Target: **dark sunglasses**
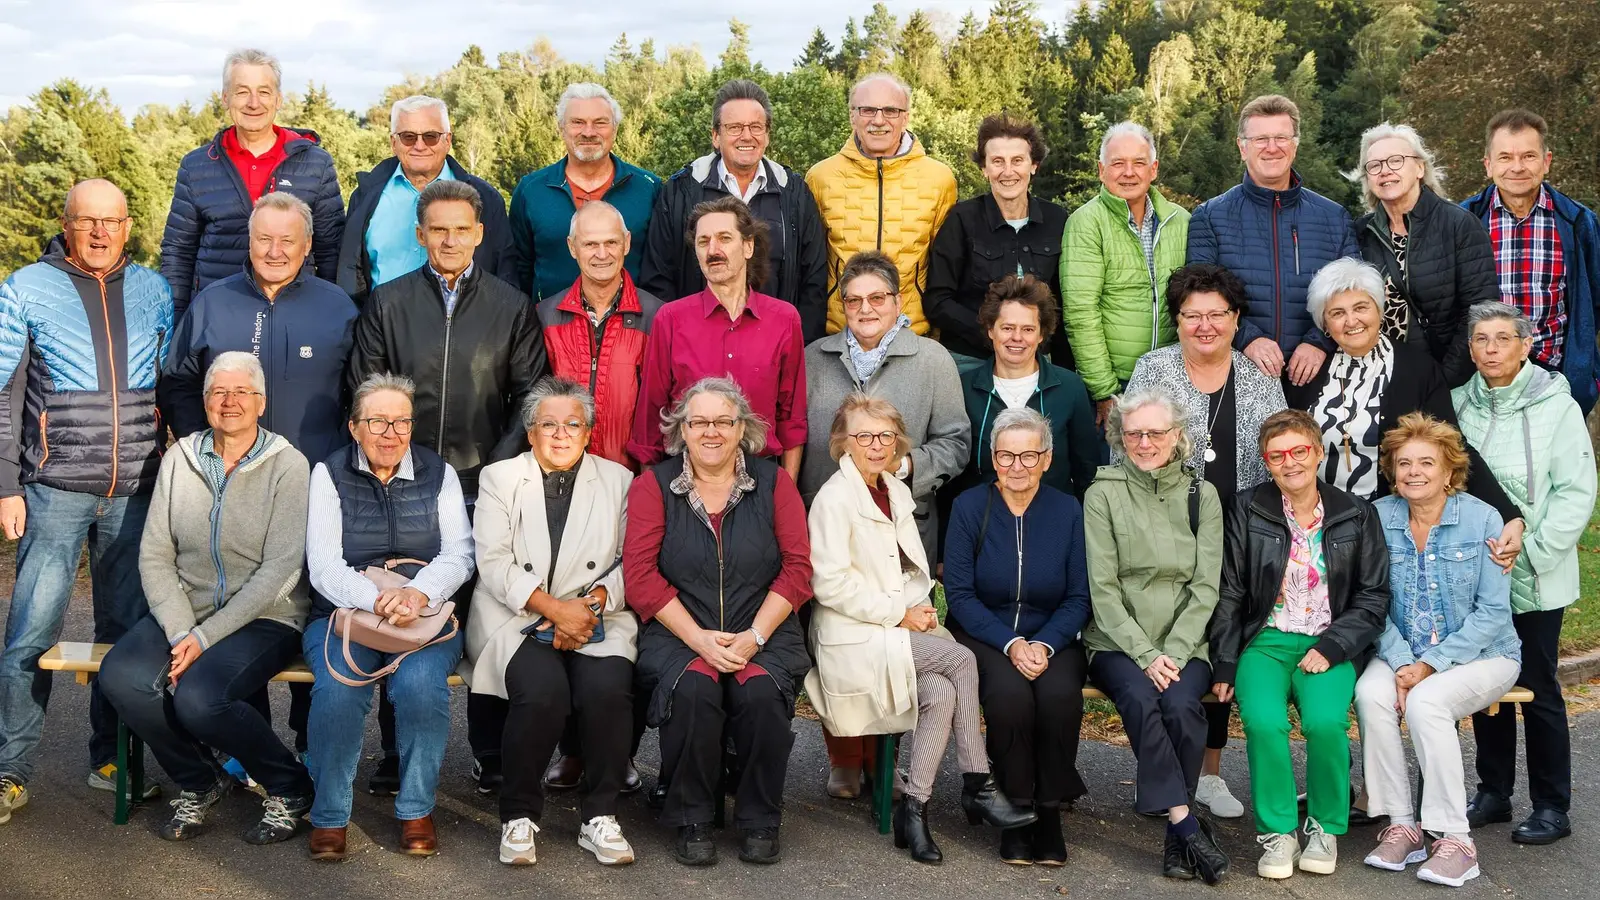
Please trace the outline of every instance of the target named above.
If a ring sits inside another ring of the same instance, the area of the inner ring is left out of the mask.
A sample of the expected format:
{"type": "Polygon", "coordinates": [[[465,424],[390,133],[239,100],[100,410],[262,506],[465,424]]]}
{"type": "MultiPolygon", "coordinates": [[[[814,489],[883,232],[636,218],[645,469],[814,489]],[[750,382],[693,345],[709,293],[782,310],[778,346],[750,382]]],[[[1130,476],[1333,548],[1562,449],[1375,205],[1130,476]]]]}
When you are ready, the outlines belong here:
{"type": "Polygon", "coordinates": [[[437,145],[441,138],[449,133],[436,131],[418,132],[405,131],[395,133],[394,137],[398,139],[404,147],[412,147],[420,138],[425,146],[430,147],[437,145]]]}

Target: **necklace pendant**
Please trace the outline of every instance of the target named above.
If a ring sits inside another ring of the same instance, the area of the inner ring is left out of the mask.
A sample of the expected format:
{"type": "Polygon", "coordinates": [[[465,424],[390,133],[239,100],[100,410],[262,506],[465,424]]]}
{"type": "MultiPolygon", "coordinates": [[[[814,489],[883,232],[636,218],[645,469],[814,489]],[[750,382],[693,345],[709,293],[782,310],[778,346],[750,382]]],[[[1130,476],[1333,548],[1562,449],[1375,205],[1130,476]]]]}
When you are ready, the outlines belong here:
{"type": "Polygon", "coordinates": [[[1205,449],[1203,456],[1206,462],[1215,462],[1217,458],[1217,454],[1215,450],[1209,447],[1205,449]]]}

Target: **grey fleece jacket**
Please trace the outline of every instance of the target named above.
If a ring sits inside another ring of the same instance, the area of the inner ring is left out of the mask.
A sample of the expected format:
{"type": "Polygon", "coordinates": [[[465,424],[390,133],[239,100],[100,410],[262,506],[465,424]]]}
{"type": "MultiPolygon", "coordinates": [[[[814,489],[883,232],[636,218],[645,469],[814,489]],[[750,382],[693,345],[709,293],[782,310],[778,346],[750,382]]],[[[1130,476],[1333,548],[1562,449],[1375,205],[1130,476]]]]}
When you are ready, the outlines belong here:
{"type": "Polygon", "coordinates": [[[311,603],[303,573],[309,475],[308,460],[283,437],[269,432],[261,452],[232,471],[219,497],[214,497],[197,457],[204,430],[179,440],[162,460],[143,533],[139,561],[141,578],[151,611],[172,643],[192,632],[206,649],[259,617],[302,630],[311,603]]]}

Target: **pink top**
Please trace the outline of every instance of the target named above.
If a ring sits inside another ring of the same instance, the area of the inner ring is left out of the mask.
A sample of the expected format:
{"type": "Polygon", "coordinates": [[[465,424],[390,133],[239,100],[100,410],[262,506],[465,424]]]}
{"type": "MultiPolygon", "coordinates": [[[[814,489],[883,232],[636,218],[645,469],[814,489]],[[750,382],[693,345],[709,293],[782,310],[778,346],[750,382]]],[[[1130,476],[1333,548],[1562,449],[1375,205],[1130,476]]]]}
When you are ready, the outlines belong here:
{"type": "Polygon", "coordinates": [[[1302,527],[1297,520],[1290,498],[1284,494],[1282,501],[1285,518],[1288,523],[1291,538],[1289,555],[1281,589],[1274,606],[1269,625],[1281,632],[1314,636],[1322,634],[1329,626],[1332,618],[1328,587],[1328,577],[1322,539],[1324,511],[1320,498],[1311,526],[1302,527]]]}

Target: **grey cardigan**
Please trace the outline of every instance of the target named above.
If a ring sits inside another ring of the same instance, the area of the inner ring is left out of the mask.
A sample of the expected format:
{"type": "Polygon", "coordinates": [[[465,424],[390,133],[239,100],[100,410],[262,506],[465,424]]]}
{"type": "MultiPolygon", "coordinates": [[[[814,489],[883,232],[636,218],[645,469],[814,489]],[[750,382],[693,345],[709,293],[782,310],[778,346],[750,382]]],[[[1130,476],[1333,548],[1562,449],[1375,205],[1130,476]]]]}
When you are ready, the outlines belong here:
{"type": "Polygon", "coordinates": [[[959,373],[950,352],[936,342],[903,328],[891,342],[885,358],[864,386],[858,382],[849,358],[843,331],[820,339],[806,347],[808,437],[798,485],[806,505],[840,468],[828,453],[830,427],[841,403],[849,393],[860,390],[888,399],[903,416],[911,444],[912,479],[909,487],[916,502],[915,518],[929,558],[934,559],[938,526],[933,494],[967,465],[971,450],[971,423],[964,406],[959,373]]]}
{"type": "Polygon", "coordinates": [[[205,430],[179,440],[161,461],[143,532],[139,558],[140,577],[152,613],[172,643],[192,632],[206,649],[255,619],[266,619],[302,630],[309,608],[309,595],[303,574],[309,474],[307,459],[284,438],[270,432],[259,454],[235,467],[217,499],[199,466],[198,449],[205,430]],[[220,506],[215,528],[212,519],[215,506],[220,506]]]}

